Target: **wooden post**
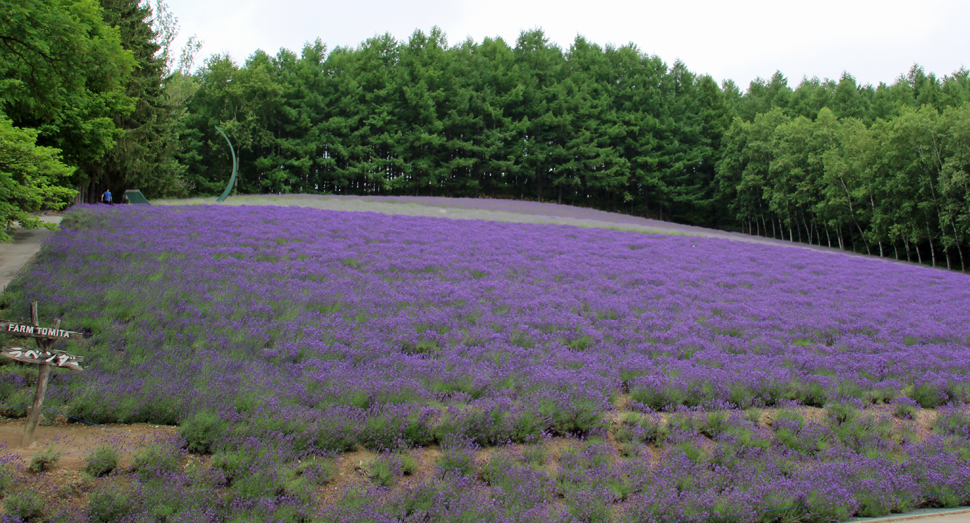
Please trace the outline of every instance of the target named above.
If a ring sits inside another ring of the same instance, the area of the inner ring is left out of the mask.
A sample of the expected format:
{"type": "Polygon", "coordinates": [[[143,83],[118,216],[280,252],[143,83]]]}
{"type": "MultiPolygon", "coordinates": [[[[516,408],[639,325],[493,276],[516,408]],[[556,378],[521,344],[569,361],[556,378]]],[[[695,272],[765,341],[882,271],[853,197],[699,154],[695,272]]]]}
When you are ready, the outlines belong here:
{"type": "Polygon", "coordinates": [[[29,364],[40,365],[36,392],[33,404],[28,413],[22,441],[23,447],[32,446],[35,432],[41,416],[41,411],[51,371],[52,366],[78,371],[83,370],[79,364],[85,358],[52,349],[59,339],[82,339],[86,336],[81,332],[60,330],[61,319],[57,319],[52,328],[41,328],[39,324],[38,302],[32,301],[30,305],[31,325],[16,322],[0,321],[0,333],[8,334],[19,337],[33,337],[36,341],[37,349],[26,349],[19,347],[0,347],[0,356],[29,364]]]}
{"type": "MultiPolygon", "coordinates": [[[[45,396],[50,373],[50,363],[45,363],[40,366],[37,387],[33,404],[29,412],[22,441],[23,446],[29,446],[33,443],[34,433],[38,425],[41,414],[43,400],[45,396]]],[[[38,305],[37,301],[31,301],[30,306],[31,322],[34,327],[39,327],[39,320],[38,305]]],[[[55,341],[44,339],[37,339],[37,344],[39,349],[49,350],[55,341]]],[[[59,319],[55,321],[54,329],[59,329],[60,321],[59,319]]]]}

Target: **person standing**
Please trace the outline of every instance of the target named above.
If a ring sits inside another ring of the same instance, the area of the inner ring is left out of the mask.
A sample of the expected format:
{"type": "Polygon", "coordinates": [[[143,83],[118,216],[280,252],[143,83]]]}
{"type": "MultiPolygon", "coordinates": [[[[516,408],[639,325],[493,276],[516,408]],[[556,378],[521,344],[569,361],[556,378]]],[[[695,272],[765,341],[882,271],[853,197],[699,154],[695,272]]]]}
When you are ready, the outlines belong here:
{"type": "Polygon", "coordinates": [[[111,189],[106,189],[102,195],[101,196],[101,203],[107,204],[110,205],[112,196],[110,190],[111,189]]]}

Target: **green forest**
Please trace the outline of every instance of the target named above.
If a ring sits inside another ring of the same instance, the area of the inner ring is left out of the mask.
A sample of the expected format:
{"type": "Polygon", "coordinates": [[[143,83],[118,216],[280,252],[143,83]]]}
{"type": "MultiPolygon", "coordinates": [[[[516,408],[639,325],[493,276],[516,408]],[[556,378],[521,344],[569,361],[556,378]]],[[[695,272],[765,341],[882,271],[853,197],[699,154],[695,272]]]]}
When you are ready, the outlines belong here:
{"type": "Polygon", "coordinates": [[[23,212],[70,201],[94,202],[102,190],[140,189],[149,198],[219,195],[231,173],[230,149],[215,127],[221,127],[233,142],[239,165],[237,194],[280,193],[403,195],[506,198],[556,202],[838,248],[962,270],[970,248],[970,73],[965,68],[941,78],[916,65],[890,83],[862,86],[846,71],[839,80],[806,78],[793,87],[781,72],[742,87],[693,72],[682,62],[669,63],[634,46],[601,46],[578,36],[566,50],[550,42],[540,29],[523,31],[515,42],[487,38],[450,44],[441,30],[417,31],[402,41],[386,33],[351,47],[327,48],[321,40],[306,44],[299,54],[285,48],[273,55],[258,50],[241,64],[224,55],[211,55],[194,68],[195,40],[178,56],[170,47],[178,26],[162,2],[150,5],[134,0],[16,0],[0,20],[0,182],[12,188],[0,197],[0,214],[8,222],[27,218],[23,212]],[[44,162],[60,164],[58,169],[27,168],[44,162]]]}

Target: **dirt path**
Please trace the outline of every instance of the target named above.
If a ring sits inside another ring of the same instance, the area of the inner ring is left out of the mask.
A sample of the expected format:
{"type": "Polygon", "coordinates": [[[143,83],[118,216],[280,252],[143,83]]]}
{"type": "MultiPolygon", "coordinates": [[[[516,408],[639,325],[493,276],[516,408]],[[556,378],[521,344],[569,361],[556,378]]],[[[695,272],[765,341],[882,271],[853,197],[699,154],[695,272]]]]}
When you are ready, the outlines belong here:
{"type": "Polygon", "coordinates": [[[0,418],[0,454],[17,457],[21,462],[21,466],[27,466],[35,454],[51,446],[60,456],[53,470],[79,471],[85,467],[84,458],[99,445],[109,445],[121,452],[123,466],[128,465],[128,459],[135,451],[156,441],[174,436],[177,431],[176,427],[161,426],[146,424],[116,425],[93,425],[78,423],[68,423],[62,419],[51,424],[38,426],[35,433],[34,443],[27,448],[21,445],[26,418],[0,418]]]}
{"type": "MultiPolygon", "coordinates": [[[[0,293],[7,286],[38,251],[44,241],[55,232],[45,229],[24,229],[14,226],[13,243],[0,244],[0,293]]],[[[48,215],[39,217],[45,222],[59,224],[61,220],[61,215],[48,215]]]]}

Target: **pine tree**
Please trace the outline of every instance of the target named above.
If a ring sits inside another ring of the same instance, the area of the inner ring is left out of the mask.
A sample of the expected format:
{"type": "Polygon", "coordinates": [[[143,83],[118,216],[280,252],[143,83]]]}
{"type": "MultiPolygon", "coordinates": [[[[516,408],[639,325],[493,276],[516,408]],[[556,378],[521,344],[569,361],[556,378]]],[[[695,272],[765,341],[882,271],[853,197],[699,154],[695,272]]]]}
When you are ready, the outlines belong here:
{"type": "Polygon", "coordinates": [[[104,158],[82,164],[84,171],[89,174],[87,196],[90,202],[102,188],[113,188],[120,195],[125,188],[140,189],[148,198],[187,195],[188,186],[184,177],[185,167],[179,164],[177,157],[179,151],[177,111],[164,92],[164,82],[170,77],[168,47],[177,30],[165,4],[159,1],[153,7],[139,0],[101,0],[105,22],[119,31],[123,47],[131,53],[137,64],[125,88],[126,95],[135,101],[132,112],[115,112],[113,119],[115,126],[121,131],[113,146],[104,158]]]}

